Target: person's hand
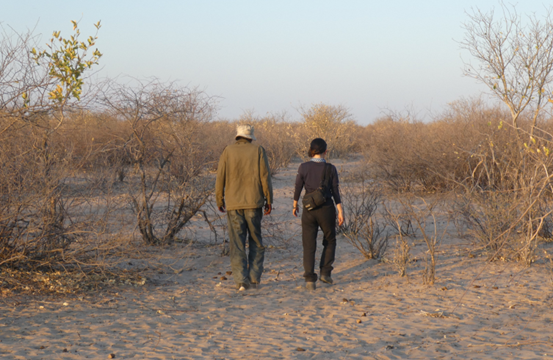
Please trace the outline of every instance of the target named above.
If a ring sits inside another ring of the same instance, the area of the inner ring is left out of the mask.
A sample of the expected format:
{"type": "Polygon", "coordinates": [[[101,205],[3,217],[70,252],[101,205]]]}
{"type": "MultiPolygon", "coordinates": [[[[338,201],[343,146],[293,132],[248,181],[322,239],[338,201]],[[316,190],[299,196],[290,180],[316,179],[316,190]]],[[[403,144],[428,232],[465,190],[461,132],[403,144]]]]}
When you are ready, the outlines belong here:
{"type": "Polygon", "coordinates": [[[342,205],[343,204],[337,204],[336,207],[338,211],[338,226],[342,226],[343,225],[345,220],[344,217],[344,211],[342,205]]]}
{"type": "Polygon", "coordinates": [[[272,205],[270,204],[265,204],[264,209],[265,207],[264,215],[269,215],[271,213],[272,209],[272,205]]]}
{"type": "Polygon", "coordinates": [[[222,213],[225,213],[225,207],[223,206],[219,207],[218,206],[218,210],[222,213]]]}
{"type": "Polygon", "coordinates": [[[298,213],[299,211],[298,207],[294,207],[293,210],[293,216],[298,217],[298,213]]]}
{"type": "Polygon", "coordinates": [[[343,212],[339,212],[338,215],[338,225],[341,226],[344,224],[344,220],[345,221],[343,212]]]}

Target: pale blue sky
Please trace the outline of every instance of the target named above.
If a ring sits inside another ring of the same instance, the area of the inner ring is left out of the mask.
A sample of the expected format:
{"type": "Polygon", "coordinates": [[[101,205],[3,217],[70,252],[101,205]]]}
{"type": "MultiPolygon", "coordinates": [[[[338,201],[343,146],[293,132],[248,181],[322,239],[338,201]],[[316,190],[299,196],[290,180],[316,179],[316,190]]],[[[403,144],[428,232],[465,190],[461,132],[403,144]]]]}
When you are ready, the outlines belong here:
{"type": "MultiPolygon", "coordinates": [[[[279,0],[235,1],[228,0],[176,1],[79,0],[51,2],[40,0],[16,1],[0,0],[0,23],[22,32],[36,27],[35,33],[43,35],[41,43],[46,43],[53,30],[61,30],[63,35],[71,34],[71,20],[80,21],[81,34],[88,35],[94,32],[92,24],[101,19],[102,24],[97,45],[103,54],[99,76],[107,77],[128,76],[142,78],[154,76],[166,81],[178,80],[181,84],[204,89],[209,95],[220,96],[218,117],[235,119],[248,109],[259,115],[287,111],[292,118],[298,118],[296,108],[317,103],[346,106],[359,123],[366,124],[381,116],[384,110],[399,111],[412,107],[423,117],[440,112],[452,101],[481,94],[487,89],[473,80],[462,76],[462,57],[469,59],[461,50],[458,43],[463,37],[462,22],[467,20],[465,12],[475,6],[486,11],[499,6],[499,1],[394,0],[382,1],[279,0]]],[[[542,12],[546,1],[526,0],[516,6],[521,13],[542,12]]]]}

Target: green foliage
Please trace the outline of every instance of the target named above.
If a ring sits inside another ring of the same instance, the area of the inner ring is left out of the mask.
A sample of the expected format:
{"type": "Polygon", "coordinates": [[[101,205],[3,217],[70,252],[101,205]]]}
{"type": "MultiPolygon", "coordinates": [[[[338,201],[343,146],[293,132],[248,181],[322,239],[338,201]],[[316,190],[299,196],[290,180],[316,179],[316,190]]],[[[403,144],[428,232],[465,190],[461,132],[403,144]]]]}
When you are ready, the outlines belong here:
{"type": "MultiPolygon", "coordinates": [[[[67,38],[62,37],[59,31],[54,31],[53,36],[47,46],[48,50],[37,51],[34,47],[31,52],[38,65],[42,59],[47,59],[48,72],[51,77],[56,80],[56,88],[49,93],[50,99],[56,103],[61,105],[72,97],[80,100],[83,84],[83,73],[97,63],[102,55],[97,48],[90,54],[91,51],[97,40],[97,36],[89,36],[86,41],[79,41],[80,32],[77,22],[71,21],[73,25],[74,34],[67,38]]],[[[101,26],[99,20],[94,26],[99,30],[101,26]]],[[[24,101],[28,98],[27,94],[23,94],[24,101]]]]}

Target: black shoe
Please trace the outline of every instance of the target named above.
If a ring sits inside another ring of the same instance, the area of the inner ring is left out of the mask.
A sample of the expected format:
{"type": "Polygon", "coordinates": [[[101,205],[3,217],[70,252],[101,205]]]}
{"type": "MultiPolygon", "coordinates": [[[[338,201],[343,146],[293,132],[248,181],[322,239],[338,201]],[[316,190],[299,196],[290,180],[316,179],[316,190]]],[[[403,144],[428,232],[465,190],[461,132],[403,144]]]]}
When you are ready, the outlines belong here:
{"type": "Polygon", "coordinates": [[[252,282],[251,284],[250,282],[250,287],[253,289],[258,289],[259,285],[259,283],[256,283],[252,282]]]}
{"type": "Polygon", "coordinates": [[[249,289],[250,287],[251,286],[247,283],[239,283],[237,287],[237,290],[240,291],[244,291],[249,289]]]}
{"type": "Polygon", "coordinates": [[[333,281],[330,275],[321,275],[320,278],[321,281],[326,283],[329,284],[333,284],[333,281]]]}
{"type": "Polygon", "coordinates": [[[316,290],[316,283],[314,282],[306,282],[305,285],[306,289],[309,290],[316,290]]]}

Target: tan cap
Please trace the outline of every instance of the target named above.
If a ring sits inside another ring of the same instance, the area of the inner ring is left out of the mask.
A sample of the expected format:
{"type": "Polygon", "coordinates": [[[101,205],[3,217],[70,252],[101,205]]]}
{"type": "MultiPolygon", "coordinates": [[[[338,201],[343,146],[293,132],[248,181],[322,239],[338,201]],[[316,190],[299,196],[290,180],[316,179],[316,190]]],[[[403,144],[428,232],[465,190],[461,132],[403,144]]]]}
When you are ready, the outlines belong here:
{"type": "Polygon", "coordinates": [[[257,140],[256,139],[254,135],[254,127],[251,125],[238,125],[237,128],[237,134],[235,138],[241,137],[253,140],[257,140]]]}

